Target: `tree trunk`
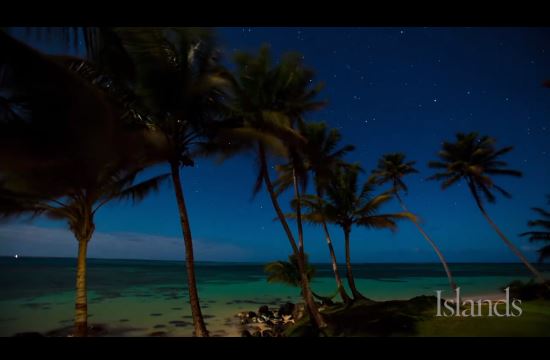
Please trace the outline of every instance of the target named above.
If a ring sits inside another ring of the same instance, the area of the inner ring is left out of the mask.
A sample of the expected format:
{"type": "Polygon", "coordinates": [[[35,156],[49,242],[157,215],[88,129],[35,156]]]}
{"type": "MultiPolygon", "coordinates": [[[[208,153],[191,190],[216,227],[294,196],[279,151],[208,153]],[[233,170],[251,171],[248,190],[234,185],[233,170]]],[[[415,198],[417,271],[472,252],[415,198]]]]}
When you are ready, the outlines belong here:
{"type": "Polygon", "coordinates": [[[530,263],[521,252],[504,234],[492,220],[487,213],[484,208],[479,197],[476,192],[471,181],[468,181],[468,184],[478,207],[485,218],[491,226],[497,233],[503,241],[510,249],[524,264],[533,274],[537,281],[543,283],[546,281],[543,277],[530,263]]]}
{"type": "MultiPolygon", "coordinates": [[[[419,231],[425,239],[431,246],[436,253],[440,260],[443,266],[447,276],[451,288],[454,292],[456,290],[457,286],[452,276],[452,274],[444,257],[435,243],[427,234],[420,225],[417,221],[413,221],[413,222],[419,231]]],[[[409,212],[403,201],[396,191],[396,196],[402,208],[405,212],[409,212]]]]}
{"type": "Polygon", "coordinates": [[[350,256],[350,229],[344,227],[345,243],[345,255],[346,259],[347,275],[348,283],[352,292],[354,300],[363,299],[368,299],[360,293],[357,289],[355,284],[353,275],[352,270],[350,256]]]}
{"type": "Polygon", "coordinates": [[[266,155],[263,146],[259,143],[259,153],[262,171],[265,184],[274,208],[292,247],[293,252],[297,259],[301,281],[302,294],[313,325],[314,324],[321,329],[327,326],[315,303],[310,289],[304,262],[299,250],[283,212],[280,207],[268,172],[266,155]]]}
{"type": "Polygon", "coordinates": [[[185,247],[185,258],[188,284],[189,298],[194,326],[195,336],[202,337],[209,337],[201,311],[200,304],[196,282],[194,262],[192,236],[182,188],[179,170],[179,164],[174,162],[170,164],[171,166],[171,173],[179,212],[185,247]]]}
{"type": "Polygon", "coordinates": [[[298,232],[298,236],[299,240],[298,247],[299,253],[302,258],[304,258],[304,241],[302,221],[301,212],[301,200],[299,188],[295,169],[293,166],[293,181],[295,196],[297,202],[296,213],[296,219],[298,232]]]}
{"type": "Polygon", "coordinates": [[[325,221],[323,220],[322,224],[330,254],[332,265],[332,267],[339,294],[345,304],[349,303],[352,300],[347,293],[345,289],[341,278],[339,272],[336,258],[335,253],[329,231],[328,232],[328,227],[325,221]]]}
{"type": "MultiPolygon", "coordinates": [[[[322,224],[330,254],[332,265],[333,271],[339,294],[345,304],[350,303],[352,299],[349,296],[346,291],[339,273],[337,261],[331,238],[325,218],[324,212],[323,215],[322,213],[323,219],[322,224]]],[[[322,193],[317,186],[317,194],[318,198],[322,200],[322,193]]],[[[321,204],[319,199],[319,209],[323,211],[321,204]]]]}
{"type": "Polygon", "coordinates": [[[87,247],[89,239],[81,238],[77,237],[78,241],[78,254],[77,261],[76,284],[75,318],[75,336],[80,337],[86,337],[88,328],[87,319],[88,319],[87,302],[87,281],[86,266],[87,258],[86,260],[87,252],[87,247]]]}

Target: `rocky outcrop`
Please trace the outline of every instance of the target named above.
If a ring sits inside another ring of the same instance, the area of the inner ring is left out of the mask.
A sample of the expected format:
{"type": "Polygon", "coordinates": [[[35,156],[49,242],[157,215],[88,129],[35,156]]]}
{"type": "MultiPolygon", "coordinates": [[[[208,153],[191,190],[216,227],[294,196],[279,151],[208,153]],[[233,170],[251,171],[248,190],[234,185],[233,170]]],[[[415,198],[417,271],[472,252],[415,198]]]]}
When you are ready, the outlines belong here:
{"type": "Polygon", "coordinates": [[[270,308],[266,305],[261,306],[257,312],[250,311],[248,312],[242,312],[237,315],[243,328],[241,332],[241,337],[278,337],[283,336],[283,332],[290,324],[294,324],[297,316],[303,316],[303,304],[296,305],[288,302],[277,308],[270,308]]]}

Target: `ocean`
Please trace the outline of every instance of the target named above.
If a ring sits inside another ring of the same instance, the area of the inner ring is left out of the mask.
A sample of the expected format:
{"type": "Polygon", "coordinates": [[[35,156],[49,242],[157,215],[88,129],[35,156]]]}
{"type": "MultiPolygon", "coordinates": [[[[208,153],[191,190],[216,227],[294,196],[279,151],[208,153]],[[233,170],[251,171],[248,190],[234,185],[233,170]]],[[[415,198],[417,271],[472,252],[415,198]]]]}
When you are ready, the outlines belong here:
{"type": "MultiPolygon", "coordinates": [[[[170,336],[191,336],[193,330],[190,309],[188,303],[184,262],[169,261],[88,259],[88,299],[89,323],[107,325],[110,336],[147,336],[157,332],[170,336]]],[[[76,260],[67,258],[16,258],[0,257],[0,336],[10,336],[23,332],[47,333],[72,326],[74,310],[74,291],[76,260]]],[[[262,305],[276,307],[288,301],[299,302],[299,289],[287,285],[267,283],[262,264],[244,263],[198,262],[196,268],[199,293],[207,327],[213,336],[239,336],[239,329],[236,314],[242,311],[255,311],[262,305]]],[[[440,263],[418,264],[385,264],[353,264],[357,286],[364,295],[375,300],[406,299],[420,295],[435,295],[438,289],[450,294],[448,282],[440,263]]],[[[451,263],[450,267],[463,296],[493,294],[512,280],[529,280],[529,274],[522,264],[451,263]]],[[[317,270],[311,286],[320,295],[332,295],[336,290],[330,264],[314,264],[317,270]]],[[[550,273],[550,264],[538,264],[538,269],[545,273],[550,273]]],[[[341,267],[341,276],[346,275],[341,267]]]]}

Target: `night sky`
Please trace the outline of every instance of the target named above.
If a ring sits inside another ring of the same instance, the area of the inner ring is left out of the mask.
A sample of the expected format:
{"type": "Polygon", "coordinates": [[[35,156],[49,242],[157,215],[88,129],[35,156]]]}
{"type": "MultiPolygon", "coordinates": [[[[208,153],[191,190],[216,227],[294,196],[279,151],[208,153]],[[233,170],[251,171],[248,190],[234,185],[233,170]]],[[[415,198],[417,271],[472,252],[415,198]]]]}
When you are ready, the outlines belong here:
{"type": "MultiPolygon", "coordinates": [[[[532,259],[536,259],[537,245],[519,237],[534,214],[529,207],[546,205],[545,194],[550,194],[550,90],[542,87],[542,81],[550,79],[550,29],[526,28],[224,28],[217,31],[227,61],[235,50],[256,51],[262,43],[269,43],[275,56],[288,51],[300,51],[304,56],[304,63],[316,71],[317,79],[326,84],[321,96],[330,102],[326,109],[309,115],[310,120],[323,120],[340,129],[346,142],[357,146],[347,160],[359,161],[369,174],[383,153],[400,151],[416,162],[419,173],[406,178],[410,194],[404,198],[410,210],[422,218],[425,228],[450,262],[501,262],[517,260],[486,222],[463,184],[442,191],[438,182],[424,180],[433,173],[427,166],[427,161],[434,160],[443,140],[453,140],[456,132],[476,131],[495,137],[499,146],[513,145],[515,149],[503,159],[513,168],[524,172],[524,178],[497,178],[497,183],[512,193],[513,199],[498,198],[496,204],[487,205],[488,212],[507,235],[532,259]]],[[[196,168],[185,168],[181,174],[199,260],[232,261],[262,261],[287,258],[290,248],[266,193],[262,192],[252,199],[255,170],[252,158],[241,156],[219,165],[208,159],[198,159],[196,168]]],[[[101,209],[96,218],[96,235],[89,247],[89,257],[164,259],[183,259],[183,241],[172,187],[168,184],[135,207],[128,204],[113,204],[101,209]]],[[[411,223],[402,222],[395,234],[385,230],[353,229],[351,238],[352,262],[436,262],[436,255],[411,223]]],[[[77,244],[63,223],[40,219],[31,223],[21,221],[0,227],[0,255],[75,256],[77,244]]],[[[321,228],[306,225],[305,246],[313,262],[329,262],[328,252],[321,228]]],[[[330,227],[339,261],[343,261],[343,237],[340,228],[330,227]]],[[[66,51],[59,45],[29,40],[37,48],[52,53],[66,51]]],[[[147,171],[146,175],[166,171],[167,167],[160,166],[147,171]]],[[[389,212],[401,209],[395,201],[383,209],[389,212]]],[[[290,193],[279,200],[287,207],[290,193]]]]}

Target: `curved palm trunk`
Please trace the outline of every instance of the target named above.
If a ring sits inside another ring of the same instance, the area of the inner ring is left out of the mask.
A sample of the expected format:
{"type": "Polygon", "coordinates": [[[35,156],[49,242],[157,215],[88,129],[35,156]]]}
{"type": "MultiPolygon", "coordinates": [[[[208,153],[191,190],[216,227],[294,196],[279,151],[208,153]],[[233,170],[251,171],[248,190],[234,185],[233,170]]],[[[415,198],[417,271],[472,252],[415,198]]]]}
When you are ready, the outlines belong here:
{"type": "Polygon", "coordinates": [[[478,207],[485,218],[491,226],[497,233],[503,241],[510,249],[524,264],[533,274],[537,281],[543,283],[546,281],[543,277],[530,263],[521,252],[504,234],[492,220],[487,213],[484,208],[471,182],[468,181],[468,184],[478,207]]]}
{"type": "Polygon", "coordinates": [[[185,257],[188,285],[190,303],[194,326],[195,336],[202,337],[207,337],[209,336],[201,311],[195,275],[193,249],[192,236],[187,212],[183,193],[179,171],[179,167],[177,163],[171,163],[171,172],[180,216],[180,220],[185,244],[185,257]]]}
{"type": "Polygon", "coordinates": [[[301,282],[302,294],[312,322],[319,328],[323,328],[327,326],[314,301],[309,284],[306,273],[305,265],[299,249],[297,245],[283,213],[278,203],[270,177],[267,168],[267,161],[264,148],[260,143],[259,146],[259,152],[262,172],[265,184],[274,208],[292,247],[293,253],[297,256],[301,282]]]}
{"type": "MultiPolygon", "coordinates": [[[[325,236],[331,259],[332,267],[333,271],[339,294],[345,304],[350,303],[352,299],[349,296],[346,291],[339,273],[337,261],[334,249],[328,227],[323,214],[323,218],[322,225],[325,236]]],[[[317,187],[317,195],[320,200],[323,196],[317,187]]],[[[323,207],[319,206],[320,210],[323,207]]]]}
{"type": "Polygon", "coordinates": [[[322,224],[330,254],[332,265],[332,267],[339,294],[345,304],[349,303],[352,300],[347,293],[345,289],[341,278],[339,272],[336,258],[335,253],[329,231],[326,222],[323,220],[322,224]]]}
{"type": "Polygon", "coordinates": [[[347,272],[346,272],[348,283],[350,287],[354,300],[363,299],[368,299],[360,293],[357,289],[355,283],[352,271],[350,256],[350,229],[344,227],[345,243],[345,252],[347,272]]]}
{"type": "MultiPolygon", "coordinates": [[[[454,280],[445,258],[433,240],[430,238],[417,221],[413,221],[413,222],[419,231],[425,239],[431,246],[436,253],[440,260],[443,266],[447,276],[451,288],[453,292],[456,290],[457,286],[454,280]]],[[[396,191],[396,196],[401,206],[404,211],[409,212],[403,201],[396,191]]]]}
{"type": "Polygon", "coordinates": [[[75,316],[75,333],[74,335],[78,337],[83,337],[87,336],[88,325],[87,322],[88,317],[87,304],[87,280],[86,265],[87,247],[89,239],[78,239],[78,254],[77,261],[76,284],[75,316]]]}
{"type": "Polygon", "coordinates": [[[298,247],[299,253],[302,258],[302,261],[304,261],[303,256],[304,258],[304,243],[303,228],[301,212],[301,198],[296,174],[295,167],[293,167],[293,181],[295,196],[297,201],[296,214],[296,218],[298,233],[298,241],[299,239],[298,247]]]}

